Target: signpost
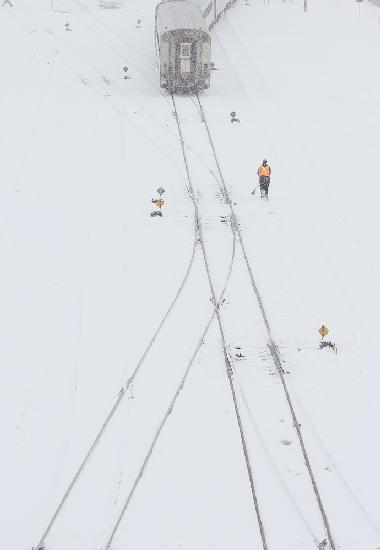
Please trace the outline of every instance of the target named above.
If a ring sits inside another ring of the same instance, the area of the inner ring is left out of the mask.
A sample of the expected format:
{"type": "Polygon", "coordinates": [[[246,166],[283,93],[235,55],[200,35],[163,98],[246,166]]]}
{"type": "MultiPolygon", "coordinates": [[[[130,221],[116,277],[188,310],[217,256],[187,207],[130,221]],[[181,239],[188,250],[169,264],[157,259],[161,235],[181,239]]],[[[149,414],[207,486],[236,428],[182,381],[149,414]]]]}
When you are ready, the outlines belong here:
{"type": "Polygon", "coordinates": [[[356,1],[358,4],[358,17],[360,20],[361,12],[361,2],[363,2],[363,0],[356,0],[356,1]]]}
{"type": "Polygon", "coordinates": [[[321,336],[321,341],[319,345],[319,349],[330,348],[337,354],[337,347],[335,343],[331,341],[324,341],[324,337],[329,333],[329,329],[324,325],[322,325],[318,330],[321,336]]]}
{"type": "Polygon", "coordinates": [[[155,199],[153,197],[152,202],[155,205],[161,210],[153,212],[151,214],[152,217],[158,216],[162,217],[162,214],[161,209],[164,204],[164,199],[163,201],[162,196],[165,192],[165,189],[161,187],[160,187],[156,190],[157,194],[158,192],[159,198],[155,199]]]}

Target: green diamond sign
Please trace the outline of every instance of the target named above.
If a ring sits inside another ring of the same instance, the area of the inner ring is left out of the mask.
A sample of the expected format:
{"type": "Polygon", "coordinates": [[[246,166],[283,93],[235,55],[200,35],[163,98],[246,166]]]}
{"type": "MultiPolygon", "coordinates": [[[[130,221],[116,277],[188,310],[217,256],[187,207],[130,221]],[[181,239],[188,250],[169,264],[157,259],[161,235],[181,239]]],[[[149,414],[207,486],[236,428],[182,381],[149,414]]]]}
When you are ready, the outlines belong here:
{"type": "Polygon", "coordinates": [[[165,189],[164,189],[161,187],[160,187],[156,190],[157,192],[161,197],[165,192],[165,189]]]}

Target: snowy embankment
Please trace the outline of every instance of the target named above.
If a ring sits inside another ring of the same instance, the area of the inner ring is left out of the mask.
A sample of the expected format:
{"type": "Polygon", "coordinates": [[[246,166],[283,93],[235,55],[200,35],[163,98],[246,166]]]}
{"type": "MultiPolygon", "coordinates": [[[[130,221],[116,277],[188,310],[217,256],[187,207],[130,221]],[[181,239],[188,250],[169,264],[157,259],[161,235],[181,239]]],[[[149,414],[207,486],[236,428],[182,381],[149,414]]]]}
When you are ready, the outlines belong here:
{"type": "MultiPolygon", "coordinates": [[[[47,550],[85,550],[103,548],[164,414],[211,315],[210,294],[199,245],[193,257],[194,221],[170,98],[159,91],[153,41],[154,2],[53,0],[56,10],[70,8],[71,13],[52,12],[44,1],[18,1],[13,10],[4,8],[0,22],[2,61],[0,243],[2,263],[0,293],[3,430],[5,451],[2,455],[2,509],[1,550],[29,549],[37,543],[86,450],[146,348],[193,262],[180,296],[94,454],[47,539],[47,550]],[[150,218],[157,187],[166,188],[163,218],[150,218]],[[125,64],[132,80],[122,79],[125,64]]],[[[380,303],[378,238],[380,83],[376,68],[380,37],[377,8],[364,2],[359,11],[351,2],[327,0],[310,3],[306,14],[301,1],[264,3],[252,0],[247,7],[241,0],[215,30],[213,52],[216,65],[211,89],[202,98],[249,257],[287,370],[286,377],[337,544],[346,550],[375,550],[380,544],[378,476],[379,358],[377,349],[380,303]],[[274,169],[269,204],[249,194],[256,183],[255,169],[264,156],[274,169]],[[328,324],[339,355],[317,350],[319,325],[328,324]],[[229,112],[235,108],[242,123],[230,125],[229,112]]],[[[244,550],[260,545],[217,329],[213,323],[119,531],[113,548],[160,548],[244,550]]],[[[245,359],[234,364],[235,375],[270,550],[312,550],[324,535],[289,414],[266,347],[267,338],[238,248],[221,313],[232,357],[240,347],[245,359]]],[[[197,123],[188,112],[184,120],[191,143],[192,163],[213,275],[220,292],[226,279],[233,252],[231,234],[217,216],[227,214],[208,170],[216,170],[197,133],[197,123]]]]}

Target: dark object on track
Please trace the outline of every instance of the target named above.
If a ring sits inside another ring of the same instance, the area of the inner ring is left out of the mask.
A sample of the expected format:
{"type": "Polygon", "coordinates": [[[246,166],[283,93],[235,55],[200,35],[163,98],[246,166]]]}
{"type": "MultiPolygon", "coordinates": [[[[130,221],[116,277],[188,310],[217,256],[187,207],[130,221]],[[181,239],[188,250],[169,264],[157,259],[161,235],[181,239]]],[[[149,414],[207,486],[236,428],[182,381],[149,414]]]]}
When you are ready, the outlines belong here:
{"type": "Polygon", "coordinates": [[[319,345],[320,350],[321,349],[325,348],[329,348],[333,349],[334,352],[337,353],[337,348],[336,344],[330,341],[324,341],[322,340],[319,345]]]}
{"type": "Polygon", "coordinates": [[[210,87],[211,53],[211,37],[199,6],[189,0],[163,0],[157,6],[155,20],[155,33],[157,54],[159,58],[160,74],[160,85],[171,93],[184,93],[201,91],[210,87]]]}
{"type": "Polygon", "coordinates": [[[233,111],[230,113],[231,119],[231,123],[235,122],[240,123],[240,119],[237,118],[237,115],[235,111],[233,111]]]}

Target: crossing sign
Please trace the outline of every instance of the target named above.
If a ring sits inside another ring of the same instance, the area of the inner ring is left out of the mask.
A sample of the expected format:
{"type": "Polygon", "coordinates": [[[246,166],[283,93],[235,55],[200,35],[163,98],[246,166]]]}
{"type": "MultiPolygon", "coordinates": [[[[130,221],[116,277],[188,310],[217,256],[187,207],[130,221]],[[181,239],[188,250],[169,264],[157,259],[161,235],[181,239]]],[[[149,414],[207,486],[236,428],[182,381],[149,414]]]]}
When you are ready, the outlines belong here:
{"type": "Polygon", "coordinates": [[[160,197],[165,193],[165,189],[164,189],[161,187],[159,187],[156,191],[160,196],[160,197]]]}

